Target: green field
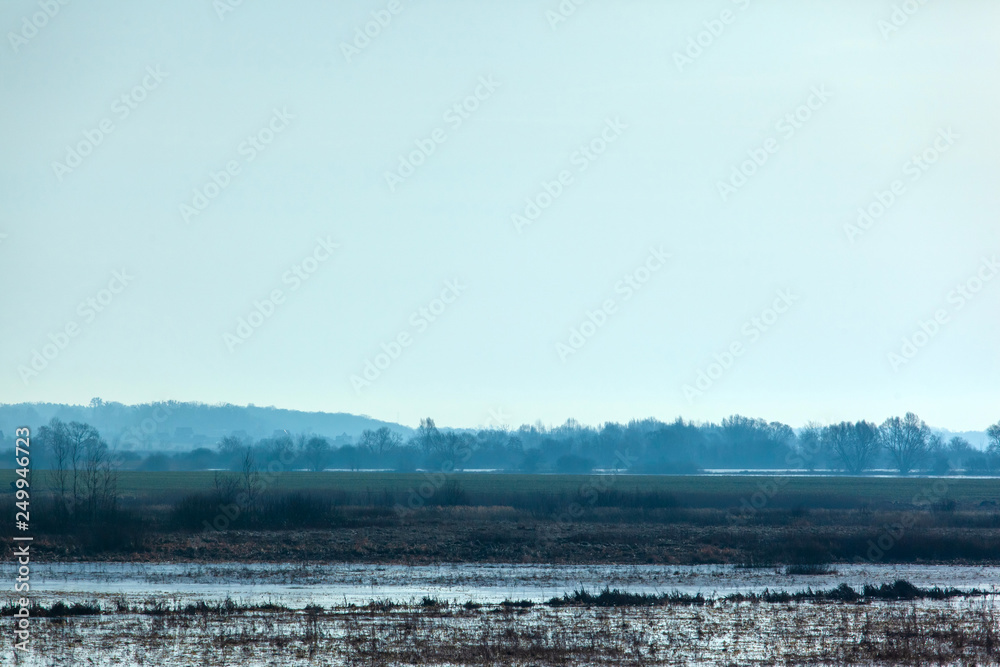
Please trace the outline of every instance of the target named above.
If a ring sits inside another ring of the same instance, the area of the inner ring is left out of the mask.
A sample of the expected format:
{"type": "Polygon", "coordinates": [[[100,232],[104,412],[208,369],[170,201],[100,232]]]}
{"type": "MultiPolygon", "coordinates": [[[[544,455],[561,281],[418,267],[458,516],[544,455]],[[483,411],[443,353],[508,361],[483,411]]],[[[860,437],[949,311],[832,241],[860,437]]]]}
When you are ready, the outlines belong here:
{"type": "MultiPolygon", "coordinates": [[[[263,489],[275,491],[342,491],[351,495],[392,493],[402,497],[421,488],[438,490],[444,482],[459,486],[474,504],[535,495],[560,495],[571,497],[596,491],[623,494],[660,494],[673,496],[681,506],[739,506],[742,499],[761,494],[768,499],[768,506],[853,507],[869,504],[874,506],[927,504],[922,499],[935,502],[948,499],[966,507],[1000,499],[1000,479],[964,479],[806,476],[794,477],[747,476],[555,475],[464,473],[319,472],[285,472],[263,480],[263,489]]],[[[189,493],[212,491],[216,473],[207,471],[183,472],[129,472],[120,473],[119,488],[124,498],[173,497],[189,493]]],[[[11,469],[0,472],[0,486],[7,488],[16,475],[11,469]]],[[[38,471],[35,481],[36,487],[46,488],[47,471],[38,471]]]]}

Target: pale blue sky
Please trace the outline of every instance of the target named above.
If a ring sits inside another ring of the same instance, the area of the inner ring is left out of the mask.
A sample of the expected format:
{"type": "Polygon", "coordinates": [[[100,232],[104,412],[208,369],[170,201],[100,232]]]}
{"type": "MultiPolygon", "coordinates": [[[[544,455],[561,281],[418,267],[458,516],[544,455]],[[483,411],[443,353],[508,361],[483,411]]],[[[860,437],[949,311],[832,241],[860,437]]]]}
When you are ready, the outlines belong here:
{"type": "Polygon", "coordinates": [[[981,262],[1000,253],[999,6],[986,0],[927,3],[884,39],[878,21],[891,20],[893,1],[755,2],[587,2],[553,30],[545,14],[559,2],[403,2],[387,27],[348,62],[340,46],[389,2],[285,3],[248,0],[221,19],[210,1],[67,4],[30,38],[15,38],[40,5],[18,0],[0,7],[0,170],[0,278],[4,287],[0,400],[86,402],[92,395],[128,403],[164,399],[241,403],[367,414],[414,425],[424,415],[455,426],[486,424],[496,410],[512,423],[623,420],[635,417],[718,419],[736,412],[792,423],[884,417],[913,409],[934,426],[979,430],[1000,418],[1000,280],[990,281],[960,308],[952,289],[991,270],[981,262]],[[843,228],[898,178],[905,189],[880,220],[851,243],[843,228]],[[447,139],[392,193],[384,175],[438,127],[447,139]],[[779,147],[745,184],[723,202],[717,183],[770,138],[779,147]],[[564,170],[573,178],[553,204],[519,233],[510,219],[564,170]],[[180,210],[230,160],[241,170],[203,212],[184,222],[180,210]],[[285,297],[272,316],[238,346],[225,336],[276,288],[285,297]],[[352,380],[399,333],[412,342],[371,384],[357,391],[352,380]],[[72,172],[58,175],[52,164],[104,121],[114,128],[72,172]],[[575,354],[560,356],[559,345],[609,298],[615,311],[575,354]],[[947,320],[909,362],[894,369],[891,357],[941,308],[947,320]],[[733,18],[681,72],[674,56],[725,10],[733,18]],[[652,246],[671,256],[630,299],[615,285],[646,262],[652,246]],[[683,391],[736,341],[743,352],[700,396],[683,391]],[[904,165],[950,127],[956,138],[915,181],[904,165]],[[499,84],[457,128],[444,114],[479,86],[481,77],[499,84]],[[286,273],[313,253],[320,237],[340,245],[299,287],[286,273]],[[616,119],[623,128],[584,172],[574,153],[616,119]],[[780,289],[798,297],[758,338],[743,327],[770,307],[780,289]],[[251,162],[242,141],[268,127],[276,108],[293,116],[251,162]],[[830,93],[791,136],[776,125],[820,88],[830,93]],[[72,323],[79,332],[34,376],[31,357],[72,323]],[[465,289],[424,329],[420,314],[456,278],[465,289]],[[101,292],[122,268],[133,278],[119,294],[101,292]],[[127,117],[115,101],[147,81],[127,117]],[[91,320],[85,299],[112,298],[91,320]],[[146,68],[166,74],[157,84],[146,68]]]}

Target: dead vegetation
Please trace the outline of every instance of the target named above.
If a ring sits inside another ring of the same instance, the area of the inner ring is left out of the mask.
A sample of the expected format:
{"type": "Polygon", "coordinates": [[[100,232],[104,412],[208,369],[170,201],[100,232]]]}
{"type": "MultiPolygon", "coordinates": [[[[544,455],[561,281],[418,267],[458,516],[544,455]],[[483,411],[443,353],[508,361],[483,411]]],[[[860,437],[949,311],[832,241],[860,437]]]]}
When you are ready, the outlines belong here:
{"type": "Polygon", "coordinates": [[[439,563],[688,564],[812,565],[818,563],[997,563],[1000,557],[1000,520],[989,515],[972,518],[953,517],[951,525],[930,514],[918,515],[911,521],[897,512],[821,511],[795,515],[778,511],[766,517],[745,518],[717,510],[690,510],[666,516],[650,515],[627,521],[615,512],[594,511],[571,523],[521,516],[508,508],[425,508],[398,521],[395,517],[333,529],[229,530],[222,532],[149,532],[140,549],[96,553],[70,538],[56,535],[38,535],[34,547],[45,561],[220,562],[299,562],[433,564],[439,563]]]}
{"type": "Polygon", "coordinates": [[[521,665],[841,664],[845,665],[998,664],[1000,649],[995,598],[957,601],[887,602],[779,602],[708,600],[702,604],[632,605],[614,606],[578,605],[560,606],[504,604],[491,605],[432,603],[401,604],[378,600],[369,605],[291,610],[285,608],[181,610],[160,615],[118,611],[102,616],[65,616],[33,620],[34,649],[53,664],[218,665],[521,665]]]}

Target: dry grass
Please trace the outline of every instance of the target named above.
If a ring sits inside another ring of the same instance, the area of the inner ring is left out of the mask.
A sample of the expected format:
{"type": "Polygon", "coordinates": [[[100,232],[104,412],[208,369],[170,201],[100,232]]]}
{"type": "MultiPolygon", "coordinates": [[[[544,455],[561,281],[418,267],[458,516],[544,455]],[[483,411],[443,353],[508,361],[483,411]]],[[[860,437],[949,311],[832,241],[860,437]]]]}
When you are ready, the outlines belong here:
{"type": "Polygon", "coordinates": [[[855,665],[998,664],[1000,657],[997,608],[992,600],[958,602],[845,604],[831,603],[776,604],[716,601],[699,606],[597,608],[593,607],[554,608],[507,605],[402,605],[379,602],[366,606],[298,611],[284,610],[162,615],[119,614],[33,620],[34,654],[46,658],[36,664],[227,665],[479,665],[657,665],[712,664],[720,665],[829,664],[855,665]]]}
{"type": "MultiPolygon", "coordinates": [[[[518,520],[496,519],[480,508],[427,508],[391,525],[364,525],[334,529],[264,531],[233,530],[220,533],[150,532],[140,550],[93,553],[71,539],[61,536],[36,536],[34,548],[44,562],[76,560],[230,562],[301,562],[434,564],[444,562],[582,564],[672,564],[743,563],[752,564],[847,563],[867,560],[874,544],[885,537],[885,525],[901,522],[900,514],[877,512],[870,516],[855,512],[817,513],[780,523],[752,522],[716,510],[717,517],[646,517],[645,521],[631,522],[597,511],[571,523],[525,517],[518,520]]],[[[876,553],[882,563],[994,563],[1000,561],[1000,524],[977,527],[938,524],[934,515],[918,515],[910,528],[891,542],[891,548],[876,553]]]]}

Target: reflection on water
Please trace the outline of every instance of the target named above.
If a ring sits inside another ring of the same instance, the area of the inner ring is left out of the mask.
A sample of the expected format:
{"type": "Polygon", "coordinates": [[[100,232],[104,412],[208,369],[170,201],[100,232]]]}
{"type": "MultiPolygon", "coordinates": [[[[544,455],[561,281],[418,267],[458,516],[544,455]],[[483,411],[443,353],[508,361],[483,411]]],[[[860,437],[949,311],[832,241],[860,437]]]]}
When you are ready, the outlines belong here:
{"type": "MultiPolygon", "coordinates": [[[[346,564],[322,565],[255,563],[209,564],[58,563],[32,565],[32,598],[38,601],[82,599],[120,594],[130,597],[165,596],[181,599],[219,599],[227,596],[248,601],[272,600],[296,609],[312,603],[326,606],[388,598],[405,601],[429,595],[448,601],[498,602],[507,599],[547,600],[582,587],[593,590],[609,587],[652,593],[676,591],[720,597],[731,593],[770,590],[830,589],[844,582],[856,588],[868,583],[877,585],[903,579],[921,588],[942,587],[992,589],[1000,582],[1000,567],[978,566],[879,565],[834,565],[830,574],[787,575],[782,568],[745,569],[732,566],[591,565],[462,564],[422,566],[346,564]]],[[[10,562],[3,566],[4,576],[14,576],[10,562]]]]}

